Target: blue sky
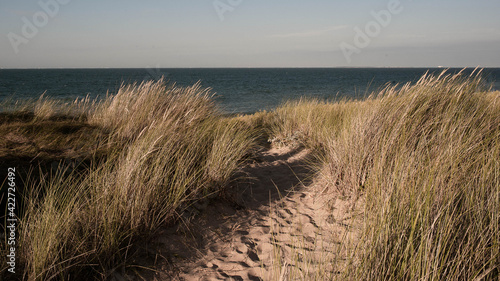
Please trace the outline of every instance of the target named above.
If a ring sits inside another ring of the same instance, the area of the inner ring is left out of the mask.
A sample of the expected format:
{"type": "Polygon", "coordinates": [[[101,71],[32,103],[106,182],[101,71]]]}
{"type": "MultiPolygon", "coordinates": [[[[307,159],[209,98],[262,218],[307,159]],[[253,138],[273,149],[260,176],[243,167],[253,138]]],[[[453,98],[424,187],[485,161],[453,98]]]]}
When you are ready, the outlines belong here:
{"type": "Polygon", "coordinates": [[[0,5],[0,68],[87,68],[200,67],[357,67],[361,66],[382,67],[429,67],[438,66],[461,67],[469,66],[500,67],[500,1],[487,0],[471,1],[390,0],[376,1],[320,0],[308,1],[286,0],[149,0],[140,1],[121,0],[1,0],[0,5]],[[373,13],[387,16],[377,20],[373,13]]]}

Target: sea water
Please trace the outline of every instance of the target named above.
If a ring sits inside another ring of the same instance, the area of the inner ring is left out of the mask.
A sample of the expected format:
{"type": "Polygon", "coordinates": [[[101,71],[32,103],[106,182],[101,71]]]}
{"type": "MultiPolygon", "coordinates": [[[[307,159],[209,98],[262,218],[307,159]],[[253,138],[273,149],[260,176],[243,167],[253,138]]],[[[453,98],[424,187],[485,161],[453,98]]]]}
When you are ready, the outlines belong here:
{"type": "MultiPolygon", "coordinates": [[[[140,69],[0,69],[0,103],[6,99],[15,100],[37,99],[42,93],[47,97],[69,101],[88,96],[92,98],[101,98],[116,92],[122,83],[131,83],[164,78],[171,83],[175,83],[180,86],[188,86],[200,81],[203,87],[210,87],[221,110],[225,113],[250,113],[262,110],[271,110],[287,100],[293,100],[302,97],[311,97],[328,100],[347,98],[362,98],[388,84],[415,82],[426,72],[439,73],[444,69],[429,68],[224,68],[140,69]]],[[[500,68],[489,68],[483,70],[488,82],[496,89],[500,89],[500,68]]],[[[456,73],[462,69],[448,69],[449,72],[456,73]]],[[[473,69],[464,70],[470,73],[473,69]]]]}

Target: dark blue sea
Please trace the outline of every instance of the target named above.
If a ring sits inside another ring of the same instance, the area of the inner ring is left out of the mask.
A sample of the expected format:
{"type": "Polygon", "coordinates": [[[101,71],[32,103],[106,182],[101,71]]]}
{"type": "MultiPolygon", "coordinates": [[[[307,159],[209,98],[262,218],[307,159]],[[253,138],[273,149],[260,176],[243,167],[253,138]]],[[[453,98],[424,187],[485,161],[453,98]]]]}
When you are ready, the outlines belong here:
{"type": "MultiPolygon", "coordinates": [[[[221,109],[226,113],[248,113],[276,108],[282,101],[304,97],[313,97],[330,100],[342,98],[361,98],[383,86],[387,83],[398,83],[415,82],[427,71],[437,73],[443,69],[413,68],[214,68],[188,69],[0,69],[0,101],[34,99],[45,93],[45,96],[68,101],[89,96],[93,98],[103,98],[108,93],[115,93],[121,84],[159,79],[162,75],[169,81],[182,86],[191,85],[200,80],[202,86],[212,88],[221,109]]],[[[483,69],[488,82],[496,89],[500,90],[500,68],[483,69]]],[[[457,72],[461,69],[450,69],[449,72],[457,72]]],[[[470,72],[474,69],[466,69],[470,72]]]]}

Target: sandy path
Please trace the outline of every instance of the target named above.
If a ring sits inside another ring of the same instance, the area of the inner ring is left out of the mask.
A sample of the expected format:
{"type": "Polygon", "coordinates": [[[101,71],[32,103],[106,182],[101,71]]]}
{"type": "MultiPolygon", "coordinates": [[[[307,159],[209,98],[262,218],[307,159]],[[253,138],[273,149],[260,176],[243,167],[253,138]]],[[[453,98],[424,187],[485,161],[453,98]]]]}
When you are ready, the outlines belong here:
{"type": "Polygon", "coordinates": [[[222,202],[211,202],[209,207],[203,208],[198,217],[189,223],[189,227],[163,230],[158,241],[151,246],[150,251],[155,253],[155,262],[158,272],[146,280],[267,280],[291,280],[298,279],[307,280],[324,279],[318,273],[336,274],[333,265],[341,263],[342,249],[340,242],[345,234],[350,235],[349,218],[345,213],[346,204],[337,199],[333,211],[328,212],[321,198],[310,190],[311,181],[305,177],[309,174],[305,166],[310,155],[307,150],[271,149],[261,153],[259,161],[246,167],[244,172],[253,179],[235,184],[237,201],[242,208],[222,202]]]}

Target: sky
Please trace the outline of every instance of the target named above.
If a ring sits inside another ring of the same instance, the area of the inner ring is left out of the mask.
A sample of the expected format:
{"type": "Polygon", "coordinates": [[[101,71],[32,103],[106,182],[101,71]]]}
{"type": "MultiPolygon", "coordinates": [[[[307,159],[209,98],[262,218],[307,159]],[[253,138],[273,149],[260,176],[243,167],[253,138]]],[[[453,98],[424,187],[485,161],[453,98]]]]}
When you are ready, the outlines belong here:
{"type": "Polygon", "coordinates": [[[310,0],[141,0],[0,0],[0,68],[127,68],[222,67],[474,67],[500,67],[500,0],[433,0],[310,0]]]}

